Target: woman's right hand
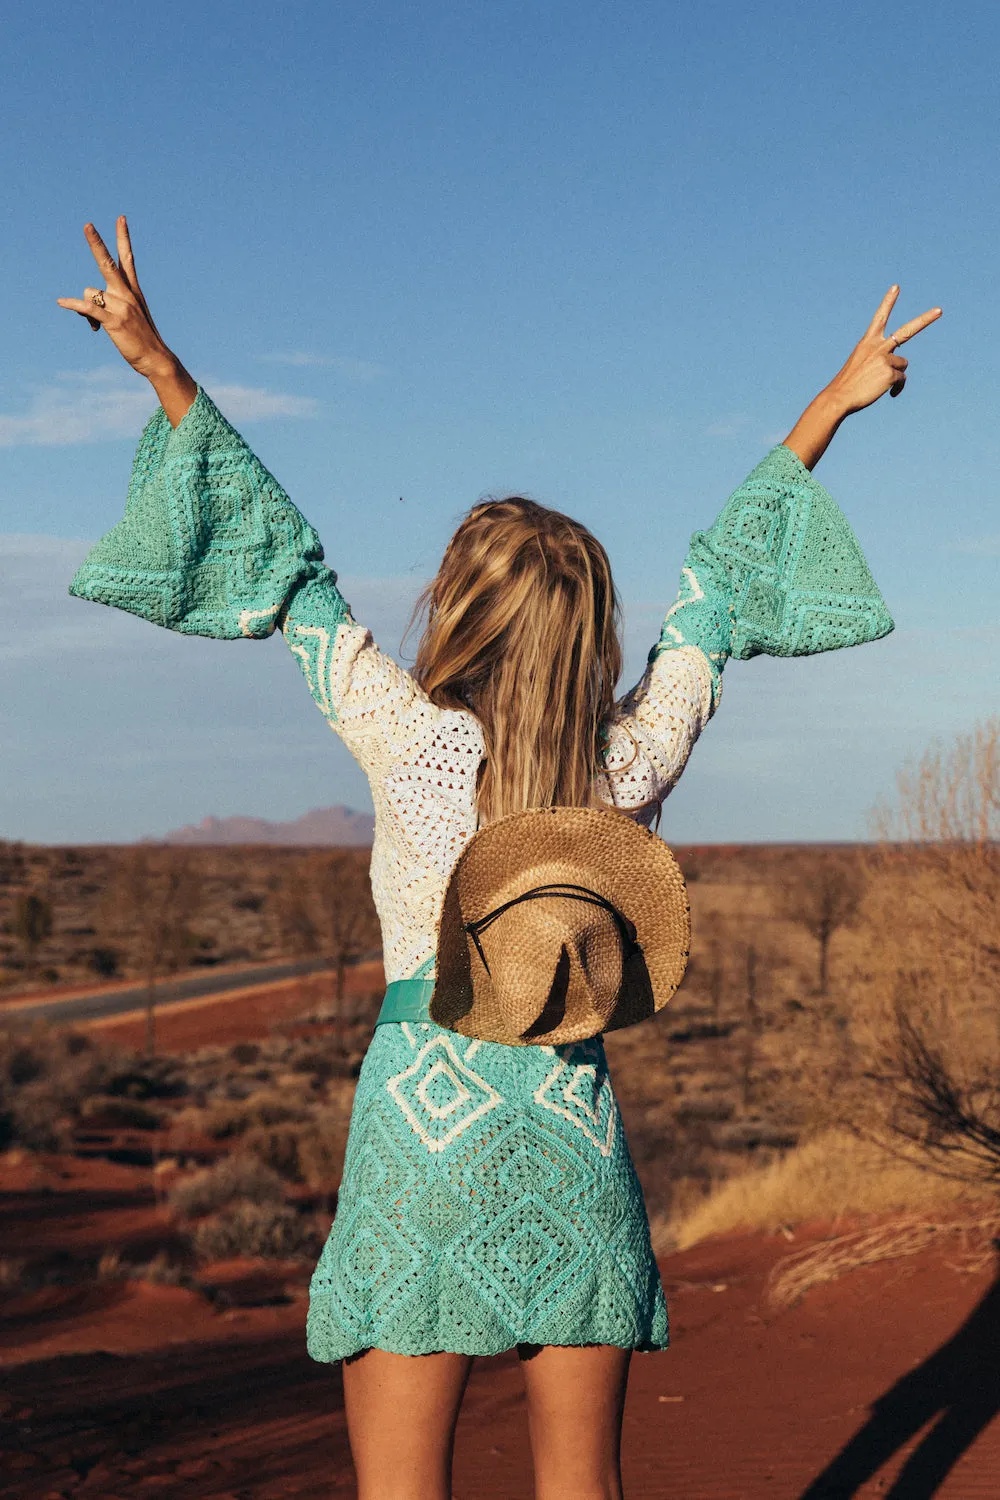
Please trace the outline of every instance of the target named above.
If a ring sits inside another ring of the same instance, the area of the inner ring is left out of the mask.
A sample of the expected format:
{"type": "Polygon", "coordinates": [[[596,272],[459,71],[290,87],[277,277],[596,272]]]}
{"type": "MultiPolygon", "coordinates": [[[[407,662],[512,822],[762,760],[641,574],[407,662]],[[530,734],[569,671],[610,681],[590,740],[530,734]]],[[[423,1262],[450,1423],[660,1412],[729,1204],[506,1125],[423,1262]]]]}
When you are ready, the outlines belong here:
{"type": "Polygon", "coordinates": [[[58,298],[59,305],[88,318],[92,325],[103,326],[125,360],[140,374],[145,374],[170,353],[156,328],[138,282],[126,219],[124,214],[117,219],[117,244],[119,259],[117,265],[92,222],[84,226],[84,234],[107,286],[102,289],[87,286],[82,298],[58,298]],[[102,298],[103,305],[94,301],[95,296],[102,298]]]}
{"type": "Polygon", "coordinates": [[[153,320],[138,281],[126,218],[121,214],[116,224],[118,257],[117,264],[92,222],[84,225],[85,236],[106,284],[103,289],[86,287],[82,298],[57,298],[58,305],[87,318],[93,328],[103,327],[122,356],[133,369],[150,380],[172,425],[176,427],[196,396],[196,384],[164,342],[153,320]]]}

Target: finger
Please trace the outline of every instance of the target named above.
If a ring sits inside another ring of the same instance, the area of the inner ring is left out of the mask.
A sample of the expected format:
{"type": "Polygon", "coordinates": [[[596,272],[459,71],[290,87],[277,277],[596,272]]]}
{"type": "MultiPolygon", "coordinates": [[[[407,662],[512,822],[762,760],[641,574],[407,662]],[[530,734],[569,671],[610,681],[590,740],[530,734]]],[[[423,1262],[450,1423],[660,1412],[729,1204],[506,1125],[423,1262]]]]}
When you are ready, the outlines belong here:
{"type": "Polygon", "coordinates": [[[109,252],[96,228],[92,223],[88,223],[83,231],[96,261],[101,271],[108,283],[120,286],[124,285],[124,279],[114,259],[109,252]]]}
{"type": "Polygon", "coordinates": [[[120,270],[138,299],[143,301],[135,268],[134,259],[126,217],[122,214],[117,221],[116,228],[118,259],[120,270]]]}
{"type": "Polygon", "coordinates": [[[901,372],[905,371],[908,366],[908,360],[901,356],[893,354],[889,356],[889,363],[892,368],[901,372]]]}
{"type": "MultiPolygon", "coordinates": [[[[128,303],[128,288],[118,289],[110,286],[101,288],[86,286],[83,294],[84,298],[92,302],[98,297],[109,307],[120,302],[128,303]]],[[[101,306],[100,302],[96,305],[101,306]]]]}
{"type": "Polygon", "coordinates": [[[84,316],[90,321],[99,325],[103,323],[109,310],[92,303],[90,299],[56,298],[58,305],[68,310],[72,310],[84,316]]]}
{"type": "Polygon", "coordinates": [[[897,345],[907,341],[939,318],[942,314],[942,309],[938,307],[929,310],[923,314],[909,321],[896,331],[894,335],[897,345]]]}
{"type": "Polygon", "coordinates": [[[871,321],[867,330],[869,334],[883,332],[894,305],[899,295],[900,290],[899,286],[895,284],[888,289],[871,321]]]}
{"type": "Polygon", "coordinates": [[[906,382],[906,378],[904,375],[902,378],[894,383],[890,389],[890,396],[895,397],[902,393],[906,382]]]}
{"type": "Polygon", "coordinates": [[[127,282],[156,336],[160,336],[139,283],[135,267],[134,258],[126,215],[121,215],[117,222],[117,244],[119,256],[119,263],[127,282]]]}

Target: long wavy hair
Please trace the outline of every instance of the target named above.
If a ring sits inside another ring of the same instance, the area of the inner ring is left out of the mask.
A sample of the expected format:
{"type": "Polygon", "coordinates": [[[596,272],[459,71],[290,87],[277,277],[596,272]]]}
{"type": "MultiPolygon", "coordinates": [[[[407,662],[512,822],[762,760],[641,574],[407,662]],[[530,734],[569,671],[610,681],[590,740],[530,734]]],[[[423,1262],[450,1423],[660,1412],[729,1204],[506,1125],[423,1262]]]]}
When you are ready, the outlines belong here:
{"type": "Polygon", "coordinates": [[[438,572],[417,605],[427,615],[413,671],[417,680],[437,706],[471,710],[482,725],[487,750],[478,785],[478,805],[481,824],[527,808],[590,803],[594,776],[602,769],[602,731],[613,710],[615,687],[621,672],[621,609],[605,549],[583,524],[526,498],[515,496],[474,505],[451,538],[438,572]]]}

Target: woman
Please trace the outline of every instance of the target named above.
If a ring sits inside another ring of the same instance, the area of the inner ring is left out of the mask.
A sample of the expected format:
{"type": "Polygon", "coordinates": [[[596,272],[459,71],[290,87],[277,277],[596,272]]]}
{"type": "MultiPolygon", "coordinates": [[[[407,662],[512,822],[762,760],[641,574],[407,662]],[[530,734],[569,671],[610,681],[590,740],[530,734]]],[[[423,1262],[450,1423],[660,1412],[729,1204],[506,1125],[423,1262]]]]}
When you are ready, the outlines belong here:
{"type": "MultiPolygon", "coordinates": [[[[191,634],[260,638],[280,628],[320,708],[369,776],[377,817],[371,871],[390,985],[430,974],[447,876],[478,825],[527,808],[603,801],[650,825],[718,702],[728,655],[800,654],[873,640],[893,626],[846,520],[810,473],[844,416],[904,387],[907,362],[895,350],[941,314],[937,308],[884,336],[899,289],[892,287],[847,363],[737,491],[709,532],[695,533],[678,594],[640,684],[617,704],[618,605],[605,551],[582,525],[519,497],[475,506],[457,530],[426,596],[428,619],[412,676],[379,651],[340,595],[315,533],[159,337],[137,280],[125,218],[118,219],[118,263],[90,224],[85,232],[107,286],[58,302],[103,326],[129,365],[149,379],[161,403],[139,444],[125,517],[96,547],[73,581],[72,591],[191,634]]],[[[311,1282],[307,1348],[317,1361],[343,1360],[347,1420],[361,1500],[447,1500],[455,1423],[473,1356],[518,1347],[523,1362],[538,1500],[620,1497],[619,1440],[630,1352],[668,1345],[666,1306],[600,1040],[556,1048],[471,1041],[428,1021],[382,1018],[359,1079],[337,1216],[311,1282]]]]}

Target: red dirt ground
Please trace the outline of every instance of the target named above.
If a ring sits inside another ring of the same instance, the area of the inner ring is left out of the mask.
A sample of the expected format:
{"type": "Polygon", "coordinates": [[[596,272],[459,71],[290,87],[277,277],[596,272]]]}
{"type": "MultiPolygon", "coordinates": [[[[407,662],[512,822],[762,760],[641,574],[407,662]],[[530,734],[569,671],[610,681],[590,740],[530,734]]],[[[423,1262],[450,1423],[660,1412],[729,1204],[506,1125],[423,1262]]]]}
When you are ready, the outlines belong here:
{"type": "MultiPolygon", "coordinates": [[[[174,1500],[321,1500],[353,1493],[338,1370],[310,1361],[303,1346],[308,1268],[233,1261],[199,1270],[200,1278],[224,1295],[83,1274],[109,1248],[134,1264],[152,1258],[175,1234],[154,1197],[150,1169],[68,1157],[34,1157],[0,1156],[0,1256],[59,1273],[67,1283],[25,1292],[12,1285],[0,1301],[0,1497],[4,1500],[174,1500]]],[[[767,1309],[764,1281],[775,1262],[810,1241],[803,1231],[791,1246],[781,1237],[748,1235],[710,1242],[662,1261],[675,1343],[667,1353],[635,1357],[625,1422],[625,1475],[628,1500],[826,1500],[880,1496],[895,1500],[999,1500],[1000,1477],[1000,1270],[963,1271],[946,1245],[853,1272],[777,1316],[767,1309]]],[[[526,1424],[516,1355],[477,1362],[458,1430],[455,1500],[527,1500],[531,1493],[526,1424]]],[[[272,1024],[302,1011],[302,992],[289,985],[161,1011],[159,1043],[166,1051],[266,1036],[272,1024]]],[[[141,1044],[144,1022],[138,1017],[101,1030],[141,1044]]],[[[379,987],[381,972],[355,974],[359,994],[379,987]]]]}
{"type": "MultiPolygon", "coordinates": [[[[227,1046],[235,1042],[265,1039],[274,1025],[294,1019],[311,1004],[319,1004],[331,996],[332,979],[328,976],[296,978],[212,997],[192,999],[156,1008],[156,1040],[159,1051],[186,1051],[209,1045],[227,1046]]],[[[128,1047],[145,1046],[146,1024],[144,1011],[135,1011],[123,1016],[85,1023],[104,1038],[128,1047]]],[[[384,975],[381,961],[368,961],[349,969],[346,990],[347,1000],[367,997],[384,989],[384,975]]]]}
{"type": "MultiPolygon", "coordinates": [[[[807,1240],[748,1235],[709,1242],[661,1262],[674,1329],[672,1350],[635,1358],[625,1428],[626,1494],[633,1500],[782,1500],[853,1495],[995,1500],[1000,1489],[1000,1377],[1000,1284],[990,1271],[960,1272],[946,1247],[866,1268],[810,1292],[800,1306],[776,1316],[767,1311],[763,1283],[773,1263],[807,1240]],[[825,1487],[808,1488],[868,1420],[873,1402],[880,1402],[865,1450],[825,1487]],[[904,1460],[921,1440],[920,1478],[891,1489],[904,1460]],[[949,1471],[939,1487],[929,1478],[935,1457],[949,1471]]],[[[337,1369],[313,1363],[303,1349],[307,1269],[232,1262],[203,1270],[203,1278],[230,1292],[228,1307],[184,1288],[96,1280],[6,1296],[0,1330],[0,1496],[28,1500],[124,1500],[153,1495],[188,1500],[320,1500],[353,1493],[337,1369]]],[[[151,1195],[149,1169],[54,1157],[35,1160],[0,1158],[5,1255],[35,1263],[79,1264],[112,1244],[130,1261],[152,1253],[169,1231],[151,1195]]],[[[477,1363],[459,1429],[455,1491],[457,1500],[526,1500],[531,1495],[526,1430],[517,1359],[510,1355],[477,1363]]]]}

